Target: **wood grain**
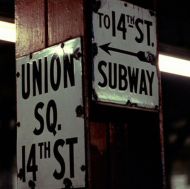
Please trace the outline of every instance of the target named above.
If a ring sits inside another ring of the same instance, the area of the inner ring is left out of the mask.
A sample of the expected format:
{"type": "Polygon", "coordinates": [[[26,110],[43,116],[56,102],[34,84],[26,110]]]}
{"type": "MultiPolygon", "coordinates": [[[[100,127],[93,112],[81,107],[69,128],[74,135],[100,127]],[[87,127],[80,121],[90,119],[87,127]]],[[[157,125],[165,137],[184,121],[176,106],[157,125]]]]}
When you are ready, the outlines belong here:
{"type": "Polygon", "coordinates": [[[75,1],[69,0],[48,0],[48,45],[50,46],[57,43],[73,38],[81,36],[83,36],[84,32],[83,17],[83,0],[73,0],[75,1]]]}
{"type": "Polygon", "coordinates": [[[44,48],[45,46],[45,41],[44,12],[44,0],[16,0],[16,27],[17,33],[16,52],[16,56],[19,57],[44,48]]]}

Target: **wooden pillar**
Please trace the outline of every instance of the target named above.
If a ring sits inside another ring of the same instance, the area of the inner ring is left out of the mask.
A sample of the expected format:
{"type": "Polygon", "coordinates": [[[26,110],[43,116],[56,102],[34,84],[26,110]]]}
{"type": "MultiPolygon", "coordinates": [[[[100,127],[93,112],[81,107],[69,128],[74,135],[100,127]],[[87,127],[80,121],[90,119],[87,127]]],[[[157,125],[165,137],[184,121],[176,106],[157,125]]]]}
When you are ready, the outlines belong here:
{"type": "Polygon", "coordinates": [[[16,55],[17,58],[48,47],[63,41],[77,37],[82,37],[84,65],[83,66],[83,75],[85,114],[86,136],[87,163],[88,167],[87,176],[87,187],[94,189],[117,189],[121,188],[136,189],[142,188],[151,189],[163,189],[163,174],[162,144],[163,140],[162,130],[160,128],[160,114],[157,112],[153,112],[137,110],[132,110],[95,104],[91,100],[92,91],[91,86],[92,72],[91,74],[92,67],[90,39],[91,31],[91,15],[92,1],[80,0],[16,0],[16,18],[17,32],[16,55]]]}

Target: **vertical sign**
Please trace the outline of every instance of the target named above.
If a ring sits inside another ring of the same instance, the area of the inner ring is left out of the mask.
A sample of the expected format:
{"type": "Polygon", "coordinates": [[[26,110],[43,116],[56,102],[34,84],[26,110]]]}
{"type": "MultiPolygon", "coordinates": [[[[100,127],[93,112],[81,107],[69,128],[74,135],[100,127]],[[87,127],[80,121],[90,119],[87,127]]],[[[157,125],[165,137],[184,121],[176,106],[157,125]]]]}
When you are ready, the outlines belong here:
{"type": "Polygon", "coordinates": [[[97,48],[97,53],[94,58],[94,72],[93,89],[94,99],[99,102],[103,102],[123,105],[126,106],[134,106],[153,109],[157,109],[159,105],[159,98],[157,68],[156,64],[157,56],[156,18],[155,12],[132,5],[123,1],[109,0],[102,0],[100,3],[100,8],[93,13],[93,34],[94,36],[93,41],[97,48]]]}
{"type": "Polygon", "coordinates": [[[73,188],[85,188],[85,151],[84,128],[83,108],[82,87],[82,61],[81,44],[80,37],[66,42],[18,59],[17,62],[17,118],[18,122],[17,137],[17,158],[18,180],[18,189],[25,189],[29,188],[33,189],[50,189],[73,188]]]}

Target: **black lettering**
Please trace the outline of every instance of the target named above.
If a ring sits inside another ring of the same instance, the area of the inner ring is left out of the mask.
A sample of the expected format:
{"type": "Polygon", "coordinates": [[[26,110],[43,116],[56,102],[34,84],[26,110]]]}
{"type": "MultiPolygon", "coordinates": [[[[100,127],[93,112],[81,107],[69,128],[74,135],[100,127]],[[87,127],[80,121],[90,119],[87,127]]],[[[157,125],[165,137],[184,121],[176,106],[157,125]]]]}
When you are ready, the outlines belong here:
{"type": "Polygon", "coordinates": [[[143,42],[144,36],[144,35],[139,25],[140,23],[142,25],[143,24],[143,20],[139,18],[137,18],[135,22],[135,25],[139,33],[139,38],[137,37],[135,37],[136,42],[141,43],[143,42]]]}
{"type": "Polygon", "coordinates": [[[99,72],[101,75],[103,79],[103,81],[102,82],[98,82],[98,85],[101,87],[106,87],[107,83],[107,78],[106,74],[102,68],[103,67],[107,67],[107,63],[104,61],[100,61],[98,65],[98,68],[99,72]]]}
{"type": "Polygon", "coordinates": [[[40,159],[44,158],[43,157],[43,147],[44,143],[42,142],[38,144],[38,145],[40,149],[40,159]]]}
{"type": "Polygon", "coordinates": [[[42,94],[42,62],[40,58],[38,61],[38,67],[37,65],[37,61],[33,61],[32,63],[33,71],[33,96],[36,96],[36,88],[38,88],[38,93],[41,94],[42,94]]]}
{"type": "Polygon", "coordinates": [[[50,142],[44,142],[44,157],[46,158],[50,158],[50,142]]]}
{"type": "Polygon", "coordinates": [[[26,173],[25,164],[26,160],[25,155],[25,146],[22,146],[22,168],[20,170],[19,175],[20,173],[20,178],[22,178],[22,181],[25,182],[26,182],[26,173]]]}
{"type": "Polygon", "coordinates": [[[130,22],[133,26],[135,23],[135,16],[130,16],[130,22]]]}
{"type": "Polygon", "coordinates": [[[99,26],[101,29],[102,25],[102,19],[103,13],[97,13],[99,16],[99,26]]]}
{"type": "Polygon", "coordinates": [[[127,75],[127,70],[125,66],[120,64],[119,65],[119,90],[126,90],[128,86],[127,75]]]}
{"type": "Polygon", "coordinates": [[[131,19],[131,16],[130,15],[126,15],[127,19],[127,23],[130,24],[132,24],[131,21],[130,17],[131,19]]]}
{"type": "Polygon", "coordinates": [[[70,55],[70,61],[68,55],[66,55],[63,57],[64,67],[64,88],[67,88],[68,86],[67,74],[69,77],[69,78],[71,86],[75,86],[75,82],[74,71],[74,62],[73,57],[74,56],[70,55]]]}
{"type": "Polygon", "coordinates": [[[105,15],[104,18],[104,25],[106,29],[109,29],[110,27],[110,22],[111,24],[110,19],[108,15],[105,15]]]}
{"type": "Polygon", "coordinates": [[[143,70],[141,70],[141,74],[140,87],[139,93],[142,94],[144,92],[145,95],[149,94],[147,92],[146,78],[145,75],[145,71],[143,70]]]}
{"type": "Polygon", "coordinates": [[[46,158],[44,159],[49,158],[50,158],[50,142],[49,141],[47,142],[42,142],[37,145],[40,147],[40,159],[46,158]]]}
{"type": "Polygon", "coordinates": [[[22,96],[25,100],[26,99],[30,96],[30,63],[28,63],[26,64],[26,68],[27,70],[25,74],[25,64],[22,65],[22,96]],[[24,88],[26,87],[27,89],[24,88]]]}
{"type": "Polygon", "coordinates": [[[44,84],[45,82],[44,87],[45,88],[44,91],[46,93],[48,93],[48,62],[47,57],[44,57],[44,84]]]}
{"type": "Polygon", "coordinates": [[[128,67],[128,74],[130,86],[130,92],[134,92],[137,93],[138,81],[139,69],[138,68],[134,69],[134,67],[131,71],[131,67],[128,67]]]}
{"type": "Polygon", "coordinates": [[[126,26],[125,14],[121,14],[118,24],[117,29],[122,32],[123,39],[125,40],[126,38],[127,29],[126,26]]]}
{"type": "Polygon", "coordinates": [[[65,173],[65,162],[63,158],[58,150],[59,146],[63,147],[65,143],[65,141],[61,139],[59,139],[55,142],[54,147],[54,155],[56,159],[59,163],[61,168],[59,172],[56,170],[54,171],[53,175],[55,179],[59,180],[63,178],[65,173]]]}
{"type": "Polygon", "coordinates": [[[57,109],[56,104],[54,100],[50,100],[47,106],[46,117],[46,122],[49,133],[50,132],[54,134],[54,136],[56,135],[56,131],[55,128],[56,130],[57,120],[57,109]],[[52,118],[52,123],[50,119],[50,118],[52,118]],[[52,116],[51,114],[52,111],[52,116]]]}
{"type": "Polygon", "coordinates": [[[154,75],[154,72],[151,72],[151,75],[149,75],[149,71],[147,69],[146,72],[148,77],[149,85],[149,95],[152,96],[152,87],[154,75]]]}
{"type": "Polygon", "coordinates": [[[69,146],[69,155],[70,159],[69,157],[70,161],[70,177],[73,178],[74,178],[74,174],[75,176],[74,171],[74,144],[78,143],[78,139],[76,137],[74,138],[66,139],[66,144],[70,145],[69,146]]]}
{"type": "Polygon", "coordinates": [[[36,181],[36,173],[38,170],[38,166],[36,164],[36,148],[35,144],[32,144],[28,160],[27,165],[27,172],[32,172],[33,177],[33,181],[36,181]]]}
{"type": "Polygon", "coordinates": [[[152,26],[152,22],[145,20],[144,23],[146,24],[147,28],[147,45],[150,46],[150,26],[152,26]]]}
{"type": "Polygon", "coordinates": [[[116,20],[115,16],[115,13],[116,12],[112,11],[112,36],[114,36],[115,38],[116,34],[116,27],[115,18],[116,20]]]}
{"type": "Polygon", "coordinates": [[[44,121],[42,115],[40,115],[39,111],[38,113],[39,109],[43,109],[44,105],[44,103],[40,102],[36,105],[34,112],[35,118],[39,121],[40,125],[39,129],[37,129],[35,128],[33,132],[35,135],[39,135],[42,134],[42,133],[44,129],[44,121]]]}
{"type": "Polygon", "coordinates": [[[61,79],[60,81],[61,77],[61,66],[59,56],[56,54],[54,54],[51,59],[50,68],[50,82],[52,87],[55,91],[58,90],[60,83],[61,79]],[[55,74],[56,72],[57,76],[56,81],[55,80],[55,74]],[[55,65],[56,65],[56,69],[57,68],[55,72],[55,65]]]}
{"type": "Polygon", "coordinates": [[[109,63],[109,87],[112,89],[116,89],[117,85],[117,64],[115,63],[113,63],[113,67],[111,62],[109,62],[109,63]]]}

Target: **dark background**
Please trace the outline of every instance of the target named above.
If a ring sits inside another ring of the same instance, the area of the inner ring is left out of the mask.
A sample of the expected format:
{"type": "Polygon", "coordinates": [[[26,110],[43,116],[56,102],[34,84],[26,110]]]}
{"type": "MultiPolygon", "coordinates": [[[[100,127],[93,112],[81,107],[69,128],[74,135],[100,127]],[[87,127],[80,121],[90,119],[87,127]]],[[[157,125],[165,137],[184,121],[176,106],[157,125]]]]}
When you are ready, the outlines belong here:
{"type": "MultiPolygon", "coordinates": [[[[0,41],[0,189],[15,189],[15,183],[13,179],[16,172],[16,130],[15,126],[16,116],[16,91],[15,68],[15,44],[7,42],[0,41]]],[[[14,22],[14,0],[0,0],[0,20],[9,21],[14,22]]]]}

